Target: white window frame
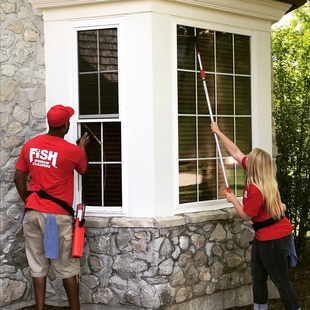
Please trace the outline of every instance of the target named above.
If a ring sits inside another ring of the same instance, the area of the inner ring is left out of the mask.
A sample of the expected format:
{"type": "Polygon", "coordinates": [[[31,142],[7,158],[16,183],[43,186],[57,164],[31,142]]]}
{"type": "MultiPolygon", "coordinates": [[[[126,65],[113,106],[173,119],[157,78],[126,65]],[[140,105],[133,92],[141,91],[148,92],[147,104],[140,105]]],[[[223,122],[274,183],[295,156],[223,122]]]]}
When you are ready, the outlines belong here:
{"type": "MultiPolygon", "coordinates": [[[[251,71],[251,117],[252,125],[251,123],[252,137],[252,148],[258,143],[257,139],[257,135],[254,131],[257,130],[258,120],[257,114],[258,104],[257,100],[255,98],[255,94],[258,90],[256,85],[257,81],[255,77],[256,73],[255,59],[256,53],[256,39],[257,41],[256,31],[246,30],[240,27],[233,27],[229,25],[225,26],[212,23],[200,23],[198,22],[180,19],[174,19],[175,39],[175,46],[177,46],[177,25],[184,25],[188,27],[192,27],[202,29],[208,29],[219,32],[226,32],[234,34],[247,36],[250,37],[250,49],[251,65],[250,63],[251,71]]],[[[174,196],[174,200],[178,202],[174,213],[178,214],[186,212],[195,212],[200,211],[222,209],[232,205],[227,203],[227,199],[221,199],[206,201],[179,204],[179,180],[175,183],[177,187],[174,196]]],[[[176,131],[175,139],[176,143],[175,152],[175,180],[179,179],[179,169],[178,165],[179,161],[178,150],[178,106],[177,95],[176,93],[175,108],[175,133],[176,131]]],[[[177,65],[177,49],[175,48],[176,57],[175,72],[175,79],[177,80],[177,74],[178,70],[177,65]]],[[[176,88],[175,92],[177,93],[177,82],[176,83],[176,88]]],[[[238,200],[242,200],[240,196],[238,200]]]]}
{"type": "MultiPolygon", "coordinates": [[[[102,29],[117,28],[118,60],[118,70],[119,104],[119,116],[116,120],[110,119],[107,121],[111,122],[115,121],[121,123],[121,151],[122,179],[122,206],[118,207],[90,206],[86,206],[86,216],[106,216],[118,214],[119,215],[126,215],[128,212],[128,192],[125,180],[127,180],[127,165],[125,159],[127,158],[126,153],[126,131],[124,130],[126,119],[124,116],[126,114],[125,97],[125,93],[124,81],[122,71],[123,55],[122,57],[123,36],[124,18],[102,18],[104,19],[84,20],[69,22],[70,43],[71,41],[69,52],[71,56],[71,69],[70,67],[72,85],[71,92],[73,106],[76,112],[74,116],[77,126],[74,128],[70,127],[71,134],[73,133],[76,137],[80,135],[77,128],[79,123],[104,122],[106,119],[96,118],[83,118],[79,119],[79,115],[78,108],[79,104],[78,89],[78,44],[77,35],[78,31],[89,30],[97,30],[102,29]]],[[[75,185],[74,206],[81,202],[82,196],[81,186],[82,182],[82,177],[76,173],[75,178],[75,185]]]]}

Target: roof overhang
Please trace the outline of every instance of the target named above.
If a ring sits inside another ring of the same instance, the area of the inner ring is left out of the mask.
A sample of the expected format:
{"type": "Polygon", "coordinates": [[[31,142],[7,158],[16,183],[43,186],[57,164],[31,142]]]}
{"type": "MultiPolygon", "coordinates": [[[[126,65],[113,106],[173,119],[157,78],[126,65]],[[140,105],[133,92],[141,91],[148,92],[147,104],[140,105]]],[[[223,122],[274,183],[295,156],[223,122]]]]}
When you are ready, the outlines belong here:
{"type": "Polygon", "coordinates": [[[285,3],[291,4],[291,6],[287,12],[285,13],[288,13],[298,8],[303,5],[308,1],[306,0],[277,0],[277,1],[285,3]]]}
{"type": "Polygon", "coordinates": [[[101,5],[105,3],[114,3],[123,4],[121,2],[141,4],[148,3],[150,4],[163,1],[164,2],[166,1],[171,3],[182,4],[207,8],[216,10],[232,12],[238,14],[250,16],[258,18],[268,19],[272,21],[272,23],[276,22],[282,18],[286,14],[293,11],[307,2],[307,0],[164,0],[120,0],[29,0],[35,8],[42,9],[42,10],[56,8],[77,6],[84,5],[101,5]]]}

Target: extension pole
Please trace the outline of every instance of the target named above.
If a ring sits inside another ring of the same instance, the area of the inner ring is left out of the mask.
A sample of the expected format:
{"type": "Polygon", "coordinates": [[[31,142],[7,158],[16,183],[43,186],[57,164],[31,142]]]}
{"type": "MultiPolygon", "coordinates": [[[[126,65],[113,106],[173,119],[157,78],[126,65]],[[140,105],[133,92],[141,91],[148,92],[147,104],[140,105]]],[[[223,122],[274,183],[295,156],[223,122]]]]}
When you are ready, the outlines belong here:
{"type": "MultiPolygon", "coordinates": [[[[202,80],[203,85],[206,99],[208,107],[211,123],[214,121],[211,105],[209,97],[208,90],[206,82],[206,75],[202,65],[202,63],[199,49],[198,40],[196,36],[195,39],[195,43],[196,51],[200,69],[200,76],[202,80]]],[[[226,188],[226,192],[231,193],[230,188],[228,182],[224,165],[221,151],[219,143],[217,134],[214,132],[214,136],[219,157],[221,165],[225,183],[226,188]]]]}

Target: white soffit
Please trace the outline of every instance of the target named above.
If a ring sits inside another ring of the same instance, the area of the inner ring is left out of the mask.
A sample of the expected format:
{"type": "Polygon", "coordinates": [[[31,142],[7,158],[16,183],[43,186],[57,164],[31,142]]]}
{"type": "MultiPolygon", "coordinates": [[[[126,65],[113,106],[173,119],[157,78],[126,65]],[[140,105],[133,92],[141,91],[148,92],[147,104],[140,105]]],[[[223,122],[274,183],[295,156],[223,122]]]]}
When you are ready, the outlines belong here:
{"type": "Polygon", "coordinates": [[[189,5],[193,5],[226,12],[229,13],[233,13],[246,16],[250,16],[258,18],[273,20],[279,20],[291,6],[291,4],[285,3],[279,1],[267,0],[169,0],[167,1],[178,3],[185,3],[189,5]]]}
{"type": "Polygon", "coordinates": [[[233,13],[245,16],[250,16],[270,20],[274,22],[279,20],[291,6],[291,4],[273,0],[30,0],[34,7],[40,9],[44,9],[60,7],[66,7],[83,5],[111,3],[119,3],[123,2],[130,6],[130,3],[136,4],[148,3],[152,5],[152,3],[160,3],[164,4],[166,2],[206,8],[229,13],[233,13]]]}

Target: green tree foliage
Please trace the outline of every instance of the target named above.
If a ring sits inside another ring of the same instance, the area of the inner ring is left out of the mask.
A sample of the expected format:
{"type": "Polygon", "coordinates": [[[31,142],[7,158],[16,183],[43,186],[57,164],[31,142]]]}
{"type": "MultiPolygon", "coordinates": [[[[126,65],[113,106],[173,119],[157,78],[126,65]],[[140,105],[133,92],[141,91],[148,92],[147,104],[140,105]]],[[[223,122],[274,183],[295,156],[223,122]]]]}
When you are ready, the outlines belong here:
{"type": "Polygon", "coordinates": [[[272,29],[272,43],[274,75],[274,115],[275,121],[276,139],[278,150],[278,155],[276,160],[277,166],[277,177],[281,194],[282,200],[287,206],[287,214],[295,227],[296,245],[297,251],[301,260],[304,253],[307,235],[310,230],[310,2],[307,2],[305,5],[293,12],[291,21],[287,24],[272,29]]]}

